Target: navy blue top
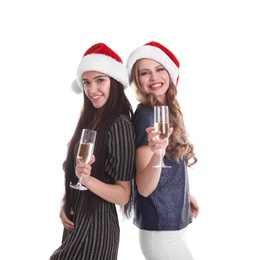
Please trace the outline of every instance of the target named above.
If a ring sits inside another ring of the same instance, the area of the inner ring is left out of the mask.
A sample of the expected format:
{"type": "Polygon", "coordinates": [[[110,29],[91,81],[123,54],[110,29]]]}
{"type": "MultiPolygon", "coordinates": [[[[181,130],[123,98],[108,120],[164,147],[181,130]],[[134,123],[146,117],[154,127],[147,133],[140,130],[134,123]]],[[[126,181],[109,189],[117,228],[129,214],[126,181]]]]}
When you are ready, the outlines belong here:
{"type": "MultiPolygon", "coordinates": [[[[188,224],[192,222],[190,211],[190,200],[188,176],[186,164],[184,160],[180,160],[179,163],[175,160],[164,157],[164,163],[173,167],[170,168],[163,168],[162,170],[160,179],[157,187],[148,197],[144,197],[138,193],[137,189],[135,186],[134,201],[134,217],[133,222],[138,228],[148,230],[179,230],[185,228],[188,224]]],[[[136,136],[136,149],[140,147],[148,144],[148,135],[146,131],[146,128],[154,125],[154,113],[153,108],[150,108],[142,104],[138,104],[133,119],[136,136]]]]}

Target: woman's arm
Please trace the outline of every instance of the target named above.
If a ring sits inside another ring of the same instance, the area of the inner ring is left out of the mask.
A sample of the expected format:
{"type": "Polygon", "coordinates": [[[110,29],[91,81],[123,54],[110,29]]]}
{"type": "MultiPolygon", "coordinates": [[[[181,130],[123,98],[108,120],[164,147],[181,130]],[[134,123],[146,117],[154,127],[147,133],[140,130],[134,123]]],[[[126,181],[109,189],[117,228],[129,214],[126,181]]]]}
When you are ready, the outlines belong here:
{"type": "MultiPolygon", "coordinates": [[[[149,196],[155,189],[157,186],[160,178],[161,172],[161,168],[155,168],[152,166],[159,164],[160,160],[160,149],[162,149],[162,153],[164,156],[166,148],[168,144],[168,139],[159,140],[155,137],[161,133],[159,131],[155,131],[155,127],[150,127],[146,129],[148,136],[149,145],[139,147],[136,151],[136,182],[138,190],[141,195],[145,197],[149,196]]],[[[169,134],[171,134],[173,130],[171,127],[169,130],[169,134]]]]}
{"type": "Polygon", "coordinates": [[[76,158],[76,174],[78,178],[82,176],[82,184],[95,194],[102,198],[103,199],[116,204],[123,206],[129,202],[131,191],[131,181],[121,181],[117,180],[114,184],[111,184],[105,183],[90,175],[91,173],[91,165],[95,160],[95,158],[93,154],[92,159],[89,163],[83,163],[78,160],[78,158],[76,158]]]}
{"type": "Polygon", "coordinates": [[[109,202],[117,204],[121,206],[122,207],[129,202],[131,190],[131,181],[118,181],[118,180],[113,184],[109,184],[102,182],[99,180],[91,176],[88,182],[85,186],[91,191],[100,197],[109,202]]]}

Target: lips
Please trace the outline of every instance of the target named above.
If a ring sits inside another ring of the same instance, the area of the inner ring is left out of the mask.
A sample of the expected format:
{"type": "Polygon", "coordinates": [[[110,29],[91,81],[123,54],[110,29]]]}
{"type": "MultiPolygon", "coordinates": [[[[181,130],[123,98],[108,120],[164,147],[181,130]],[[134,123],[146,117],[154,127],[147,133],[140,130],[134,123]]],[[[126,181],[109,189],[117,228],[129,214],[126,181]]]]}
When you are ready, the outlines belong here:
{"type": "Polygon", "coordinates": [[[100,96],[90,96],[91,99],[97,99],[101,97],[103,95],[98,95],[100,96]]]}
{"type": "Polygon", "coordinates": [[[157,89],[162,87],[164,85],[161,83],[157,83],[150,85],[149,88],[153,89],[157,89]]]}

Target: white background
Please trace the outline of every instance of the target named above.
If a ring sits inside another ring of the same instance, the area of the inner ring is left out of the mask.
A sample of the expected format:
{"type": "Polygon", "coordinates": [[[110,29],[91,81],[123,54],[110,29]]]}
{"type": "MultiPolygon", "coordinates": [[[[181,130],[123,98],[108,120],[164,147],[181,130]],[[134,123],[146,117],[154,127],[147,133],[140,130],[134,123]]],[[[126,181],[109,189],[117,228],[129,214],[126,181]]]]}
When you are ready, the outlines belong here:
{"type": "MultiPolygon", "coordinates": [[[[188,242],[197,260],[253,259],[252,244],[252,154],[252,64],[253,56],[252,23],[253,25],[251,2],[246,0],[218,1],[169,1],[153,0],[121,1],[117,0],[79,1],[75,0],[19,1],[1,1],[0,8],[0,96],[1,130],[0,134],[1,182],[0,196],[1,218],[1,241],[0,259],[46,260],[61,243],[62,227],[58,214],[63,191],[63,174],[61,166],[66,154],[66,147],[76,124],[82,102],[82,97],[73,93],[69,87],[75,76],[77,66],[84,52],[94,43],[104,42],[118,53],[125,62],[133,49],[153,40],[162,43],[172,50],[181,62],[180,78],[178,87],[179,99],[191,140],[195,145],[199,163],[189,172],[191,184],[191,192],[198,200],[201,210],[199,217],[188,228],[188,242]]],[[[137,230],[130,220],[121,221],[121,238],[119,254],[119,260],[143,259],[139,248],[137,230]]],[[[135,102],[129,89],[128,96],[135,107],[135,102]]]]}

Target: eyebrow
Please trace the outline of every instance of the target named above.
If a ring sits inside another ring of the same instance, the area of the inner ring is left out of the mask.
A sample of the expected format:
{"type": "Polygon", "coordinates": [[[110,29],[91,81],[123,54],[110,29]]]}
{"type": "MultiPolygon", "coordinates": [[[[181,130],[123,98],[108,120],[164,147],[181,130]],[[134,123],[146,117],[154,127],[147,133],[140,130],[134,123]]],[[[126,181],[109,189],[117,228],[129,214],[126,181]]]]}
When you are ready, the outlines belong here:
{"type": "MultiPolygon", "coordinates": [[[[108,76],[103,74],[99,74],[101,75],[98,75],[91,79],[97,79],[102,77],[103,78],[110,77],[108,76]]],[[[88,80],[90,79],[84,78],[81,79],[84,80],[88,80]]]]}
{"type": "MultiPolygon", "coordinates": [[[[159,67],[166,68],[164,66],[160,64],[160,65],[155,66],[154,69],[161,68],[159,67]]],[[[146,70],[150,70],[150,68],[143,68],[138,71],[146,70]]]]}

